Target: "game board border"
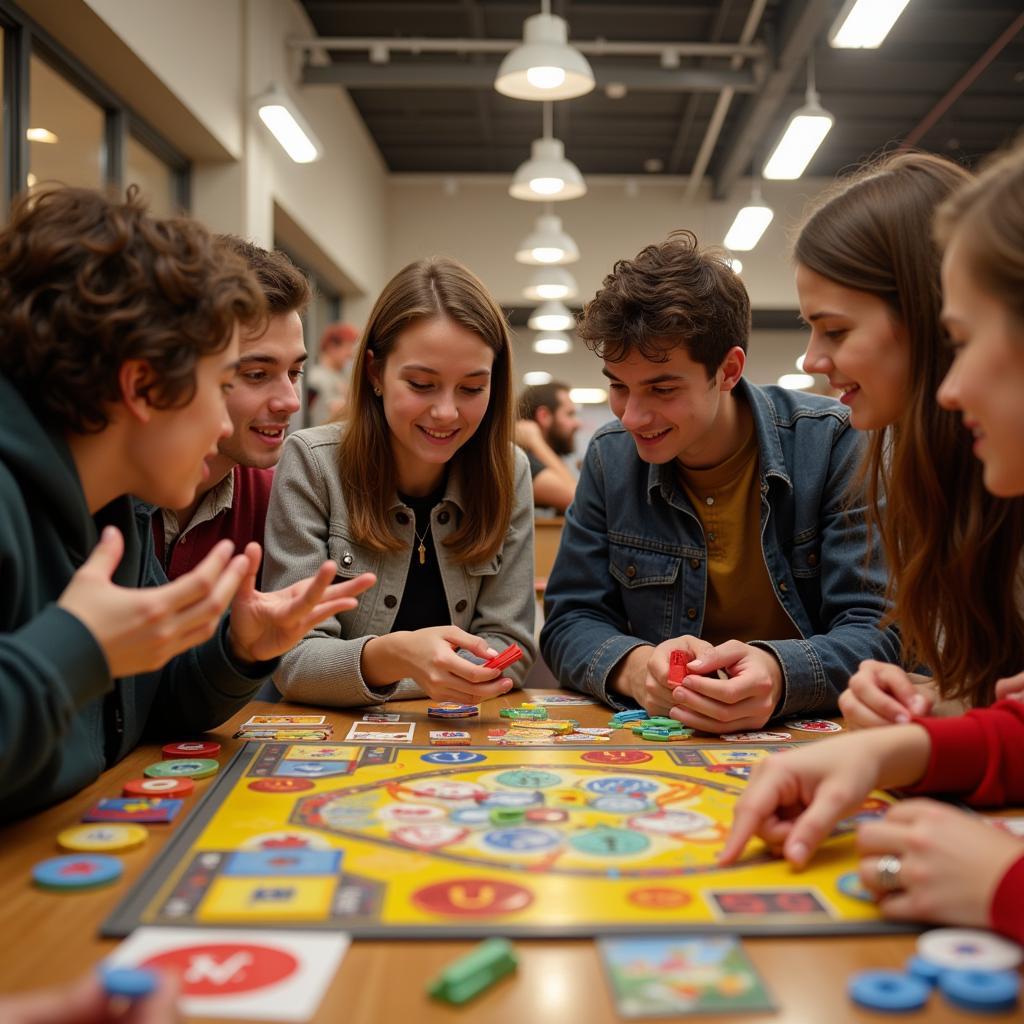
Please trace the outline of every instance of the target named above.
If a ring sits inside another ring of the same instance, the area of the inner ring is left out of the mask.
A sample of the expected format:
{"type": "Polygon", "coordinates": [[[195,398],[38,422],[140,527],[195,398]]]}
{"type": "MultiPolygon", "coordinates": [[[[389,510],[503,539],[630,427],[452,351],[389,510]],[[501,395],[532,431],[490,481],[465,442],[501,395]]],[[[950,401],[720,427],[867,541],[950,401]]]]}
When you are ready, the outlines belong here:
{"type": "MultiPolygon", "coordinates": [[[[923,931],[923,925],[896,921],[824,922],[761,924],[733,920],[701,923],[674,921],[659,924],[648,922],[599,925],[519,925],[490,922],[463,922],[439,925],[356,925],[346,930],[336,922],[292,922],[285,924],[204,923],[191,919],[181,922],[142,922],[142,914],[169,877],[169,870],[183,857],[259,753],[268,740],[245,742],[220,772],[185,819],[100,927],[100,938],[125,938],[139,927],[182,928],[242,928],[257,931],[282,927],[300,931],[344,931],[354,939],[399,940],[449,940],[480,939],[496,935],[512,939],[599,939],[605,936],[734,934],[745,938],[905,934],[923,931]],[[217,799],[223,788],[224,796],[217,799]]],[[[532,744],[522,751],[568,751],[563,744],[532,744]]],[[[736,744],[708,742],[692,745],[705,749],[736,749],[736,744]]],[[[419,750],[429,752],[440,748],[414,744],[401,746],[403,754],[419,750]]],[[[600,745],[599,750],[636,750],[636,745],[600,745]]],[[[287,741],[289,747],[303,741],[287,741]]]]}

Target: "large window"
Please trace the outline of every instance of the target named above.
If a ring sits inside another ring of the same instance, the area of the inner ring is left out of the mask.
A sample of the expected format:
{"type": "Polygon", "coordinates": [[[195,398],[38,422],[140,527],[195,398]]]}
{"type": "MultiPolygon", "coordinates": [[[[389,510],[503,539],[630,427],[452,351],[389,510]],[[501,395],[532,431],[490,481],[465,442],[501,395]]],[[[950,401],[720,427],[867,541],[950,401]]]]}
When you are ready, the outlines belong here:
{"type": "Polygon", "coordinates": [[[187,160],[133,112],[131,108],[45,32],[12,0],[0,0],[0,80],[3,84],[2,122],[4,195],[0,196],[0,210],[5,209],[9,199],[22,190],[54,183],[91,187],[138,185],[155,214],[162,216],[188,209],[189,164],[187,160]]]}

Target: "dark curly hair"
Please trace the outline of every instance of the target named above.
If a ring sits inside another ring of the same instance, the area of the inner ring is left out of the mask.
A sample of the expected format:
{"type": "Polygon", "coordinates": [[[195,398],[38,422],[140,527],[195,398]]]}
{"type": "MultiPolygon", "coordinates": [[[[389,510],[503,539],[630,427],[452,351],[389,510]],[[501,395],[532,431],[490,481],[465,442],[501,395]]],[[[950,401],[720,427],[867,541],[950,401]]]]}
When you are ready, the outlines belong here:
{"type": "Polygon", "coordinates": [[[644,248],[634,259],[617,261],[594,298],[585,306],[577,332],[591,350],[610,363],[622,362],[634,351],[650,361],[666,361],[670,349],[683,345],[693,360],[704,366],[710,381],[730,349],[736,345],[746,351],[751,324],[750,302],[745,287],[731,268],[724,252],[714,249],[702,249],[691,230],[674,231],[664,242],[644,248]]]}
{"type": "Polygon", "coordinates": [[[149,215],[135,188],[120,202],[95,190],[60,188],[16,199],[0,236],[0,370],[22,393],[45,424],[63,432],[88,433],[102,431],[109,421],[109,407],[120,399],[119,368],[128,359],[146,360],[154,372],[145,397],[157,409],[186,406],[195,395],[195,368],[199,359],[225,349],[237,323],[258,328],[267,318],[262,289],[242,259],[218,242],[202,225],[188,218],[157,219],[149,215]]]}

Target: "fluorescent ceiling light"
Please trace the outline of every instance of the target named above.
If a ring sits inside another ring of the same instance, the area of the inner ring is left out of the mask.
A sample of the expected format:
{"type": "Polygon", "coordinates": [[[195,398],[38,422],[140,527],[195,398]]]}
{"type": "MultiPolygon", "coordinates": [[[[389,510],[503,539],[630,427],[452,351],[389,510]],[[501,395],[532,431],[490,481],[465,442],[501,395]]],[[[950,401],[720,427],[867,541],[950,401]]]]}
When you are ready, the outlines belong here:
{"type": "Polygon", "coordinates": [[[523,33],[524,43],[507,54],[500,65],[495,81],[495,89],[503,95],[526,100],[559,100],[573,98],[590,92],[595,85],[593,72],[586,57],[568,43],[568,27],[564,19],[546,12],[525,19],[523,33]]]}
{"type": "Polygon", "coordinates": [[[561,219],[553,214],[545,214],[537,218],[534,230],[519,245],[515,254],[516,261],[534,266],[566,264],[579,260],[579,250],[574,240],[563,230],[561,219]]]}
{"type": "Polygon", "coordinates": [[[59,142],[58,137],[55,133],[44,128],[28,128],[26,131],[26,138],[28,141],[49,144],[55,144],[59,142]]]}
{"type": "Polygon", "coordinates": [[[607,392],[601,388],[572,388],[569,393],[570,399],[574,403],[583,405],[590,404],[601,404],[607,401],[607,392]]]}
{"type": "Polygon", "coordinates": [[[786,389],[797,390],[801,390],[810,387],[814,384],[814,380],[813,376],[803,373],[788,373],[781,375],[778,379],[778,385],[786,389]]]}
{"type": "Polygon", "coordinates": [[[910,0],[847,0],[833,24],[829,34],[829,44],[835,48],[878,48],[910,0]]]}
{"type": "Polygon", "coordinates": [[[528,371],[523,376],[523,381],[526,386],[531,386],[547,384],[553,380],[552,374],[546,371],[528,371]]]}
{"type": "Polygon", "coordinates": [[[533,349],[537,354],[554,355],[565,354],[571,350],[572,346],[571,340],[567,334],[560,332],[551,332],[545,331],[533,341],[533,349]]]}
{"type": "Polygon", "coordinates": [[[561,201],[579,198],[586,193],[587,187],[578,168],[565,157],[564,146],[561,140],[552,138],[543,138],[532,141],[531,157],[517,168],[508,193],[515,198],[532,201],[561,201]]]}
{"type": "Polygon", "coordinates": [[[764,204],[759,191],[755,188],[749,204],[739,210],[724,240],[724,247],[736,251],[750,251],[755,247],[774,216],[772,209],[764,204]]]}
{"type": "Polygon", "coordinates": [[[763,178],[775,180],[794,180],[801,176],[833,124],[833,116],[821,107],[816,94],[809,90],[807,104],[793,113],[779,141],[763,169],[763,178]]]}
{"type": "Polygon", "coordinates": [[[537,270],[531,276],[523,292],[525,298],[536,301],[572,299],[578,295],[578,286],[573,276],[566,270],[557,266],[548,266],[537,270]]]}
{"type": "Polygon", "coordinates": [[[297,163],[310,163],[322,156],[323,148],[291,99],[280,88],[275,88],[257,100],[257,110],[260,118],[292,160],[297,163]]]}
{"type": "Polygon", "coordinates": [[[566,331],[574,325],[574,318],[570,310],[558,301],[547,301],[538,306],[531,314],[528,320],[528,327],[535,330],[548,331],[566,331]]]}

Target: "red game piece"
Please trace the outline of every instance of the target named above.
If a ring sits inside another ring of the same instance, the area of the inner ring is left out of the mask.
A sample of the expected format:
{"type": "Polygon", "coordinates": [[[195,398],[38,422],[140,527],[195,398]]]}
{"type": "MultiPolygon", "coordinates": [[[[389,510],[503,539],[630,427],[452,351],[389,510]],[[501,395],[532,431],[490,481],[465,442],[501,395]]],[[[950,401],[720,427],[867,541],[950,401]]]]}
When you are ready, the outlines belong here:
{"type": "Polygon", "coordinates": [[[211,758],[220,753],[221,748],[220,744],[212,741],[190,741],[166,744],[162,748],[162,752],[165,758],[172,759],[211,758]]]}
{"type": "Polygon", "coordinates": [[[123,784],[123,796],[160,797],[183,797],[191,794],[196,786],[191,778],[168,778],[151,778],[131,780],[123,784]]]}
{"type": "Polygon", "coordinates": [[[523,652],[517,644],[512,644],[511,646],[484,663],[482,667],[493,669],[503,669],[512,664],[523,656],[523,652]]]}
{"type": "Polygon", "coordinates": [[[670,666],[668,676],[668,681],[676,686],[681,683],[687,674],[687,668],[689,663],[692,658],[692,655],[682,650],[673,650],[670,656],[670,666]]]}

